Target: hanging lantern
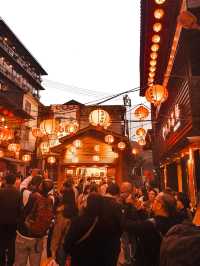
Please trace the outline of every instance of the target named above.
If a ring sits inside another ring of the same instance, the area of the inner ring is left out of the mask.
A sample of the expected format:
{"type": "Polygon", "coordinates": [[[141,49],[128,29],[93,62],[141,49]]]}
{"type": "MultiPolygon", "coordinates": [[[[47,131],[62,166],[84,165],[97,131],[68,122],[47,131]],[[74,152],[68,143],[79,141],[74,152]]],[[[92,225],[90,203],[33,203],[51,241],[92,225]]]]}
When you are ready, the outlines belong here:
{"type": "Polygon", "coordinates": [[[94,155],[93,157],[93,161],[97,162],[101,160],[100,159],[99,155],[94,155]]]}
{"type": "Polygon", "coordinates": [[[78,131],[79,125],[77,121],[75,120],[71,121],[69,121],[61,122],[58,127],[58,136],[59,138],[64,136],[74,134],[78,131]]]}
{"type": "Polygon", "coordinates": [[[31,160],[31,155],[29,154],[25,154],[22,156],[22,160],[25,162],[30,162],[31,160]]]}
{"type": "Polygon", "coordinates": [[[16,143],[12,143],[8,145],[8,150],[12,152],[16,152],[15,153],[20,151],[21,147],[20,144],[16,143]]]}
{"type": "Polygon", "coordinates": [[[56,133],[58,125],[58,121],[54,119],[46,119],[48,120],[43,120],[40,125],[40,129],[43,134],[46,135],[51,135],[56,133]]]}
{"type": "Polygon", "coordinates": [[[46,142],[41,142],[40,147],[40,148],[42,154],[48,153],[50,149],[49,142],[45,141],[46,142]]]}
{"type": "Polygon", "coordinates": [[[105,142],[109,144],[113,143],[114,142],[114,138],[113,135],[106,135],[105,138],[105,142]]]}
{"type": "Polygon", "coordinates": [[[135,155],[137,154],[137,149],[133,148],[132,150],[132,154],[135,155]]]}
{"type": "Polygon", "coordinates": [[[146,132],[147,131],[143,128],[138,128],[136,131],[136,135],[138,136],[142,136],[140,137],[145,136],[146,132]]]}
{"type": "Polygon", "coordinates": [[[160,5],[162,4],[167,0],[155,0],[156,5],[157,4],[161,4],[160,5]]]}
{"type": "Polygon", "coordinates": [[[68,149],[68,151],[74,154],[75,152],[76,154],[76,147],[74,146],[70,146],[68,149]]]}
{"type": "Polygon", "coordinates": [[[150,57],[152,57],[150,58],[154,60],[157,59],[158,55],[157,52],[151,52],[150,57]]]}
{"type": "Polygon", "coordinates": [[[55,156],[50,156],[47,158],[47,162],[50,164],[54,164],[56,161],[56,160],[55,156]]]}
{"type": "Polygon", "coordinates": [[[138,142],[139,145],[142,146],[146,145],[146,143],[145,139],[139,139],[138,142]]]}
{"type": "Polygon", "coordinates": [[[110,118],[109,113],[102,109],[97,109],[93,111],[92,111],[89,116],[89,120],[90,124],[92,124],[94,126],[99,126],[106,127],[108,126],[110,122],[110,118]]]}
{"type": "Polygon", "coordinates": [[[99,146],[98,144],[94,146],[94,150],[97,152],[101,151],[100,150],[100,144],[99,146]]]}
{"type": "Polygon", "coordinates": [[[164,15],[164,10],[162,9],[156,9],[154,12],[154,17],[157,19],[161,19],[164,15]]]}
{"type": "Polygon", "coordinates": [[[0,158],[4,157],[4,151],[2,150],[0,150],[0,158]]]}
{"type": "Polygon", "coordinates": [[[141,105],[139,106],[135,109],[134,114],[137,118],[141,120],[146,118],[147,116],[148,118],[149,112],[148,108],[143,105],[141,105]]]}
{"type": "Polygon", "coordinates": [[[159,35],[158,34],[154,34],[156,35],[153,35],[152,40],[153,43],[159,43],[161,39],[159,35]]]}
{"type": "Polygon", "coordinates": [[[67,128],[67,133],[70,134],[74,134],[78,131],[79,125],[77,121],[73,121],[71,122],[70,122],[67,128]]]}
{"type": "Polygon", "coordinates": [[[78,139],[74,141],[73,142],[74,147],[79,148],[81,148],[82,144],[81,140],[78,139]]]}
{"type": "Polygon", "coordinates": [[[118,143],[118,147],[120,150],[124,150],[126,148],[126,144],[124,142],[120,142],[118,143]]]}
{"type": "Polygon", "coordinates": [[[40,138],[44,136],[45,135],[41,132],[40,128],[32,128],[32,135],[36,138],[40,138]]]}
{"type": "Polygon", "coordinates": [[[183,28],[188,29],[200,29],[200,25],[198,25],[198,21],[196,16],[190,12],[188,11],[183,11],[178,17],[178,22],[183,28]]]}
{"type": "Polygon", "coordinates": [[[79,162],[79,158],[77,157],[72,157],[72,162],[74,163],[78,163],[79,162]]]}
{"type": "Polygon", "coordinates": [[[14,131],[5,127],[0,127],[0,141],[7,141],[13,139],[14,135],[13,132],[14,131]]]}
{"type": "Polygon", "coordinates": [[[155,105],[156,106],[157,106],[166,101],[168,97],[168,93],[167,89],[164,86],[157,84],[155,85],[154,85],[150,87],[146,90],[145,96],[147,100],[147,101],[155,105]]]}
{"type": "Polygon", "coordinates": [[[160,23],[155,23],[153,26],[153,30],[156,32],[160,32],[162,29],[162,24],[160,23]]]}

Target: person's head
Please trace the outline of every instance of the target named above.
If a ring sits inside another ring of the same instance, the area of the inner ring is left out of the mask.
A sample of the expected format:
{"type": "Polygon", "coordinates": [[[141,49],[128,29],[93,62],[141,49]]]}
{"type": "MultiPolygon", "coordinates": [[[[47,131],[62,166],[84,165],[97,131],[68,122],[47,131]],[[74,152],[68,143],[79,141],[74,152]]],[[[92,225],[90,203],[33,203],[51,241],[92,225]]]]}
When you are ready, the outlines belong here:
{"type": "Polygon", "coordinates": [[[39,186],[39,190],[41,193],[42,194],[46,196],[47,196],[49,192],[53,189],[53,181],[50,179],[43,179],[39,186]]]}
{"type": "Polygon", "coordinates": [[[178,210],[185,209],[189,208],[190,207],[190,203],[189,199],[186,194],[182,192],[178,192],[175,197],[177,202],[177,208],[178,210]]]}
{"type": "Polygon", "coordinates": [[[86,195],[90,193],[90,185],[86,185],[84,189],[83,194],[84,194],[86,195]]]}
{"type": "Polygon", "coordinates": [[[168,187],[166,187],[163,192],[171,195],[174,195],[174,190],[173,192],[172,188],[168,187]]]}
{"type": "Polygon", "coordinates": [[[107,193],[113,196],[118,196],[120,192],[120,190],[119,186],[115,183],[111,183],[108,187],[106,191],[106,193],[107,193]]]}
{"type": "Polygon", "coordinates": [[[102,205],[102,197],[97,193],[93,193],[89,195],[87,199],[87,205],[85,209],[85,214],[89,216],[93,217],[101,215],[102,205]]]}
{"type": "Polygon", "coordinates": [[[129,182],[123,182],[120,187],[120,195],[123,200],[124,200],[130,196],[130,193],[131,195],[133,191],[133,187],[131,183],[129,182]]]}
{"type": "Polygon", "coordinates": [[[156,197],[157,193],[154,189],[150,189],[148,192],[148,197],[149,201],[153,203],[156,197]]]}
{"type": "Polygon", "coordinates": [[[44,178],[40,175],[35,175],[37,176],[34,176],[29,184],[29,188],[32,190],[38,190],[39,187],[43,179],[44,178]]]}
{"type": "Polygon", "coordinates": [[[5,178],[6,184],[10,185],[14,185],[16,181],[16,176],[13,174],[8,174],[10,175],[6,175],[5,178]]]}
{"type": "Polygon", "coordinates": [[[171,195],[167,193],[161,192],[156,197],[153,204],[153,211],[156,216],[174,217],[176,214],[176,202],[175,198],[171,195]]]}

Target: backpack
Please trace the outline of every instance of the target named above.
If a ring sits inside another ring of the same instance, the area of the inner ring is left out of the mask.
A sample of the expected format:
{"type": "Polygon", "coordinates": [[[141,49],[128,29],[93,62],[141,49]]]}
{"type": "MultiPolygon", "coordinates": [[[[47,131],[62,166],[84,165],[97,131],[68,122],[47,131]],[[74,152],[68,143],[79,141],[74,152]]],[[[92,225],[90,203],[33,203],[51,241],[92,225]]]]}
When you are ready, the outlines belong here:
{"type": "Polygon", "coordinates": [[[168,266],[166,265],[175,266],[195,266],[200,265],[200,254],[199,250],[200,244],[200,228],[192,224],[188,224],[180,224],[175,226],[170,229],[163,239],[161,247],[160,258],[160,266],[168,266]]]}
{"type": "Polygon", "coordinates": [[[47,231],[50,227],[52,222],[53,216],[53,201],[51,197],[49,196],[46,197],[37,192],[36,192],[31,195],[31,199],[33,203],[31,210],[25,219],[25,225],[28,231],[31,236],[38,237],[42,237],[46,235],[47,231]]]}

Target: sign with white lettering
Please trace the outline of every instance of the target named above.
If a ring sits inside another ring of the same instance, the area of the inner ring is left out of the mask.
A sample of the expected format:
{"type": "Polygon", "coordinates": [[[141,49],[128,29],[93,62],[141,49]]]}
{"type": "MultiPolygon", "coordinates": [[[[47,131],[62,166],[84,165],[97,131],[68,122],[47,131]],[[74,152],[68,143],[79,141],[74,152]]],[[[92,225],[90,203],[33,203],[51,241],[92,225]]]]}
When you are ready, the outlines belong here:
{"type": "Polygon", "coordinates": [[[180,108],[178,104],[176,104],[173,111],[170,113],[170,117],[168,119],[167,123],[163,126],[162,131],[163,138],[166,139],[166,137],[170,134],[168,133],[175,132],[179,129],[181,125],[180,116],[180,108]]]}

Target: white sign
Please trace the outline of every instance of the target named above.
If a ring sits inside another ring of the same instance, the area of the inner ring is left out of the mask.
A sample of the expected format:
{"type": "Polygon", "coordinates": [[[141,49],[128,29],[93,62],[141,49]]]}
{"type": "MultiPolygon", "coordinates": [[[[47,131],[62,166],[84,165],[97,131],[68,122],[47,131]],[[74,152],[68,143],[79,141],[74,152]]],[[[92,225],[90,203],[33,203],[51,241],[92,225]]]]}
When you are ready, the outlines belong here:
{"type": "Polygon", "coordinates": [[[176,132],[179,128],[181,126],[180,115],[180,108],[178,104],[176,104],[173,111],[170,114],[170,116],[166,124],[163,126],[162,131],[163,138],[166,139],[166,137],[167,137],[169,133],[174,132],[176,132]]]}

